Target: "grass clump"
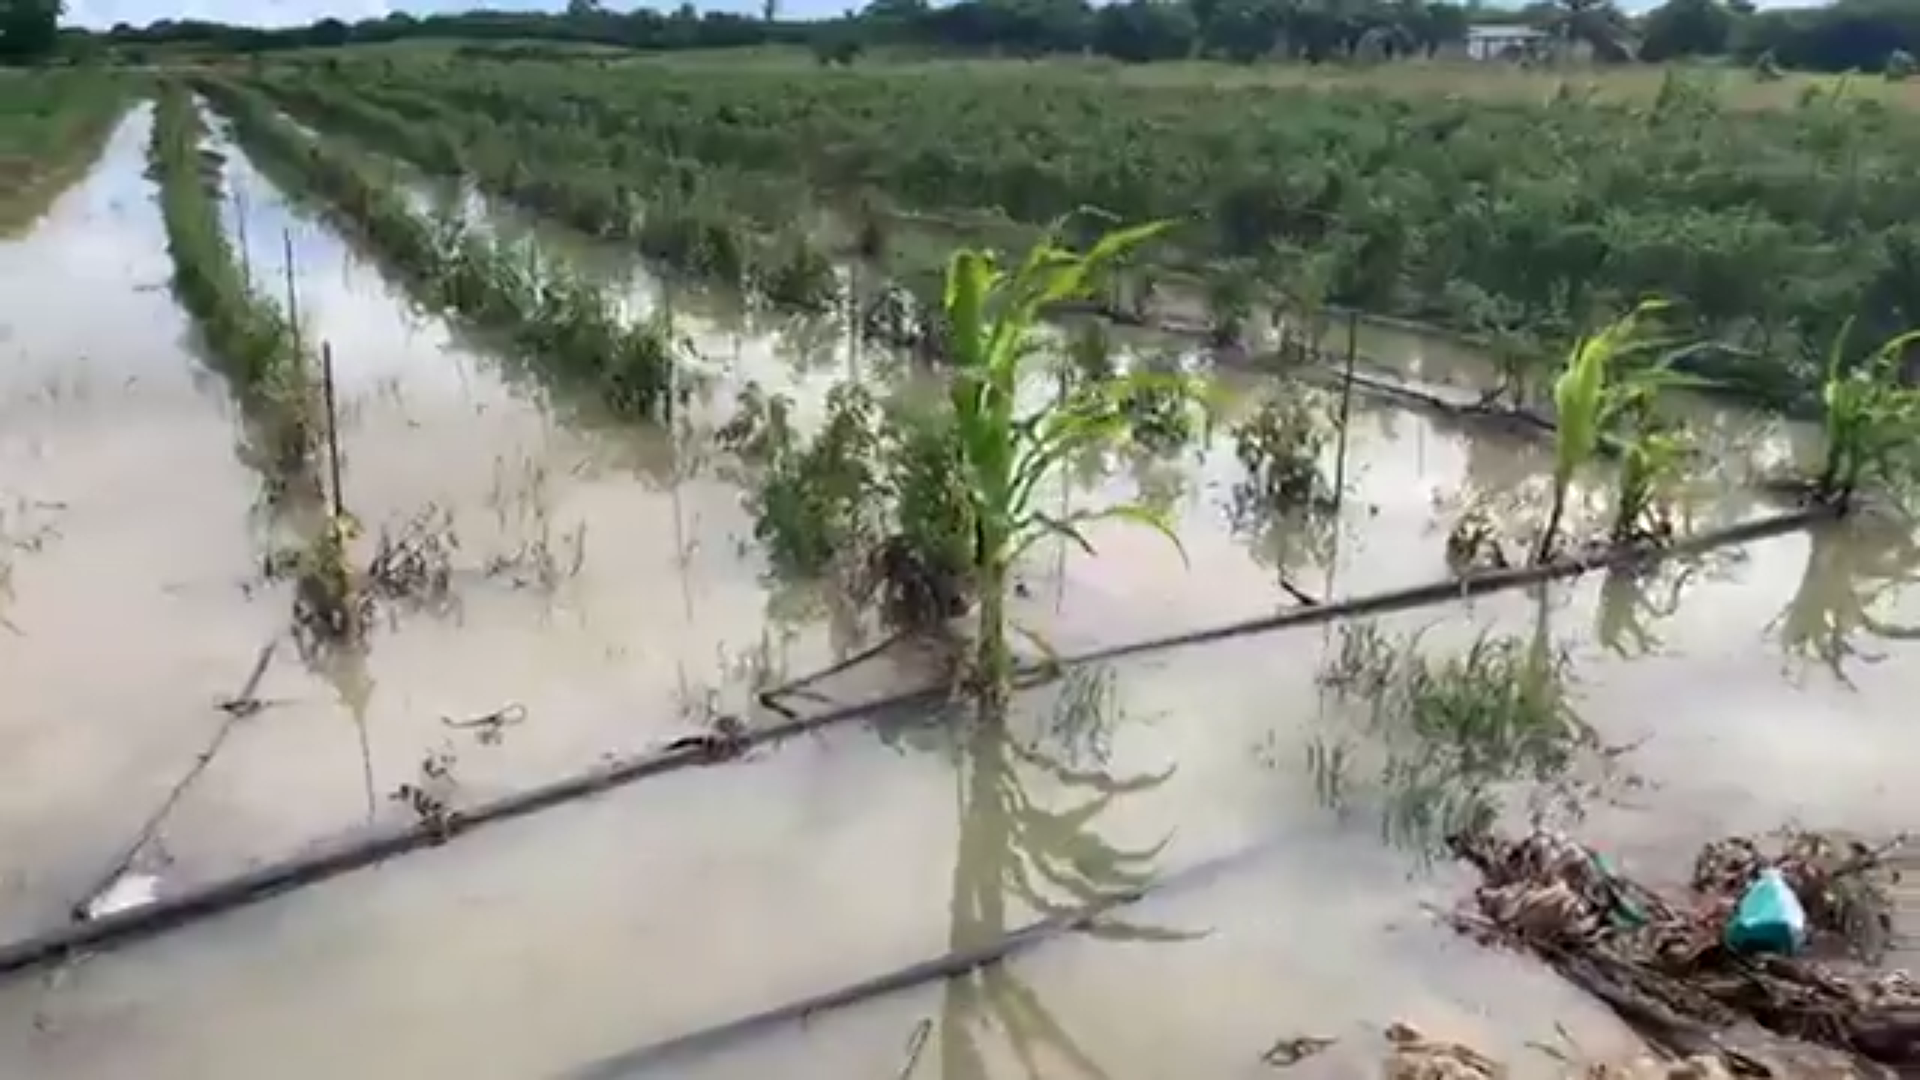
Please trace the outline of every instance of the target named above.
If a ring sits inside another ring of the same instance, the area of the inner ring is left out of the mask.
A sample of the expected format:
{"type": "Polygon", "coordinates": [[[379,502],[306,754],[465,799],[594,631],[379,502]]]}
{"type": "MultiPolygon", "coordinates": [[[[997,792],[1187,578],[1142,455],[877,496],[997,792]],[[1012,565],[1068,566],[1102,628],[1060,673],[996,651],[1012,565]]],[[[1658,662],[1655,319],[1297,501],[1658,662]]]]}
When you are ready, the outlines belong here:
{"type": "MultiPolygon", "coordinates": [[[[1562,789],[1584,761],[1608,762],[1612,757],[1573,705],[1570,660],[1541,635],[1480,635],[1460,650],[1436,655],[1423,649],[1419,635],[1394,641],[1371,623],[1343,625],[1337,645],[1317,677],[1321,687],[1342,710],[1338,723],[1350,726],[1355,719],[1378,759],[1377,784],[1386,801],[1385,831],[1392,840],[1436,851],[1446,836],[1488,826],[1501,809],[1503,788],[1520,783],[1562,789]]],[[[1309,756],[1323,800],[1343,803],[1355,780],[1352,771],[1364,749],[1354,742],[1318,745],[1309,756]]]]}
{"type": "Polygon", "coordinates": [[[306,377],[305,353],[292,325],[276,303],[252,289],[221,223],[219,162],[204,149],[205,125],[190,93],[181,85],[170,82],[161,85],[149,153],[153,172],[158,182],[176,293],[199,327],[212,357],[230,383],[265,451],[264,469],[278,493],[298,478],[310,478],[319,406],[306,377]]]}
{"type": "Polygon", "coordinates": [[[26,224],[95,158],[127,103],[127,84],[100,69],[53,70],[45,68],[18,72],[0,69],[0,236],[26,224]]]}

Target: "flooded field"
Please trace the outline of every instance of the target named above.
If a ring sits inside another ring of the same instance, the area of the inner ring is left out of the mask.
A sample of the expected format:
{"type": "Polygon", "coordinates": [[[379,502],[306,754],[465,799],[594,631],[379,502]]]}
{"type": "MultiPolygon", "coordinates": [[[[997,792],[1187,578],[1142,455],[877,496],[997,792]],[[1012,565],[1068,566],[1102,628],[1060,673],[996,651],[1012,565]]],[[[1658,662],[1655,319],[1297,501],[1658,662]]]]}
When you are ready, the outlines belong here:
{"type": "MultiPolygon", "coordinates": [[[[1124,913],[1124,925],[1046,944],[996,970],[607,1075],[841,1075],[897,1068],[908,1036],[923,1018],[937,1026],[916,1076],[1020,1076],[1027,1056],[1073,1075],[1253,1075],[1273,1039],[1306,1033],[1341,1037],[1344,1048],[1301,1074],[1335,1076],[1365,1060],[1382,1015],[1511,1054],[1525,1075],[1549,1075],[1554,1062],[1523,1047],[1565,1025],[1593,1052],[1625,1043],[1594,1005],[1517,960],[1461,942],[1422,908],[1456,898],[1467,881],[1420,846],[1434,839],[1383,828],[1408,796],[1379,756],[1422,751],[1405,733],[1369,731],[1315,688],[1339,633],[1308,629],[1127,662],[1066,692],[1028,695],[1006,737],[948,725],[888,724],[796,743],[738,765],[651,782],[87,962],[49,986],[10,985],[0,1053],[58,1076],[152,1075],[331,1075],[348,1066],[484,1076],[564,1075],[625,1051],[1015,929],[1045,908],[1236,853],[1252,854],[1124,913]],[[1309,748],[1334,737],[1352,742],[1353,774],[1333,786],[1309,748]],[[372,1056],[352,1062],[328,1052],[344,1029],[372,1056]],[[212,1013],[237,1021],[217,1032],[193,1019],[212,1013]]],[[[1605,584],[1587,581],[1548,597],[1547,627],[1573,653],[1580,713],[1620,755],[1580,801],[1582,836],[1654,881],[1681,874],[1697,840],[1794,818],[1870,831],[1897,826],[1915,809],[1898,785],[1903,687],[1896,662],[1841,668],[1786,651],[1776,616],[1804,600],[1796,573],[1822,556],[1794,537],[1765,543],[1704,575],[1676,614],[1649,627],[1663,642],[1653,656],[1618,656],[1596,634],[1605,584]]],[[[1517,595],[1392,619],[1389,633],[1428,629],[1437,650],[1488,626],[1531,633],[1536,601],[1517,595]]],[[[1818,543],[1870,558],[1868,541],[1837,534],[1818,543]]],[[[1808,588],[1836,603],[1849,584],[1817,575],[1808,588]]],[[[1521,811],[1523,783],[1481,792],[1521,811]]]]}
{"type": "Polygon", "coordinates": [[[242,431],[221,383],[199,360],[188,322],[168,294],[170,263],[152,186],[143,176],[152,110],[142,107],[119,124],[97,169],[60,199],[28,236],[0,245],[0,337],[0,677],[8,688],[0,723],[7,748],[0,774],[0,926],[15,934],[59,922],[72,904],[84,902],[153,806],[160,803],[224,717],[214,706],[240,689],[255,651],[278,631],[285,609],[249,602],[242,588],[259,569],[258,478],[241,462],[242,431]]]}
{"type": "MultiPolygon", "coordinates": [[[[1363,1075],[1383,1023],[1403,1019],[1550,1076],[1560,1065],[1527,1047],[1569,1031],[1592,1054],[1630,1047],[1632,1038],[1598,1006],[1530,964],[1465,942],[1431,916],[1470,886],[1438,841],[1464,820],[1564,822],[1654,883],[1678,878],[1701,839],[1789,820],[1879,833],[1920,810],[1899,782],[1911,733],[1899,650],[1920,610],[1900,590],[1920,566],[1909,531],[1867,519],[1648,571],[1135,657],[1020,695],[1004,729],[931,707],[850,724],[566,806],[49,971],[0,978],[0,1071],[45,1077],[640,1076],[1259,1076],[1274,1040],[1308,1034],[1342,1040],[1297,1076],[1363,1075]],[[1494,640],[1566,658],[1574,731],[1517,741],[1389,723],[1348,687],[1368,640],[1435,657],[1494,640]],[[1177,884],[1130,909],[981,972],[659,1056],[633,1051],[1008,933],[1038,918],[1165,877],[1177,884]]],[[[10,310],[0,444],[5,517],[0,668],[16,691],[0,709],[0,934],[46,929],[86,899],[184,773],[192,778],[131,862],[140,886],[167,895],[374,823],[408,821],[400,786],[429,784],[460,807],[700,730],[759,683],[815,670],[860,643],[801,590],[774,584],[711,432],[748,379],[816,405],[844,372],[886,389],[915,382],[902,359],[851,345],[833,323],[731,311],[724,299],[670,296],[711,386],[672,430],[611,423],[546,386],[490,343],[420,313],[376,262],[223,142],[229,225],[256,279],[295,296],[301,323],[333,356],[347,505],[364,530],[441,558],[446,587],[386,610],[363,649],[305,653],[285,636],[291,587],[263,575],[270,535],[221,383],[205,373],[168,295],[166,246],[140,161],[150,119],[139,112],[114,135],[103,164],[28,237],[0,248],[0,282],[35,301],[10,310]],[[278,641],[252,713],[230,726],[223,710],[265,644],[278,641]]],[[[1245,471],[1224,429],[1172,453],[1095,463],[1060,497],[1069,505],[1135,496],[1170,509],[1186,553],[1147,531],[1093,530],[1098,556],[1048,549],[1023,567],[1015,615],[1068,653],[1444,578],[1449,524],[1474,496],[1535,513],[1549,446],[1355,396],[1340,512],[1309,523],[1245,513],[1234,492],[1245,471]]],[[[1746,519],[1766,509],[1745,482],[1794,448],[1795,433],[1720,409],[1689,508],[1700,524],[1746,519]]],[[[476,220],[623,290],[634,316],[663,301],[658,279],[605,249],[475,201],[476,220]]],[[[1420,380],[1474,387],[1477,359],[1376,332],[1367,355],[1420,380]]],[[[808,709],[877,698],[924,678],[884,659],[822,683],[808,709]]],[[[1239,369],[1219,372],[1229,421],[1292,385],[1239,369]]],[[[1188,345],[1140,336],[1119,341],[1123,357],[1203,367],[1188,345]]]]}

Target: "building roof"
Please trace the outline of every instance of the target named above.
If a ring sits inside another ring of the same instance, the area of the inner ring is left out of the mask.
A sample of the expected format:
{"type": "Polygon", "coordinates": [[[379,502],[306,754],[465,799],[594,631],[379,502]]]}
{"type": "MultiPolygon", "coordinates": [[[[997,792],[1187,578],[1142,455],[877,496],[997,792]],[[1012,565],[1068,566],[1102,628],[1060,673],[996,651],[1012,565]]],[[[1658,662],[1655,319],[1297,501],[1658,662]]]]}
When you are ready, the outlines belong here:
{"type": "Polygon", "coordinates": [[[1467,33],[1468,39],[1498,39],[1517,40],[1541,38],[1548,36],[1545,31],[1531,27],[1501,24],[1468,26],[1467,33]]]}

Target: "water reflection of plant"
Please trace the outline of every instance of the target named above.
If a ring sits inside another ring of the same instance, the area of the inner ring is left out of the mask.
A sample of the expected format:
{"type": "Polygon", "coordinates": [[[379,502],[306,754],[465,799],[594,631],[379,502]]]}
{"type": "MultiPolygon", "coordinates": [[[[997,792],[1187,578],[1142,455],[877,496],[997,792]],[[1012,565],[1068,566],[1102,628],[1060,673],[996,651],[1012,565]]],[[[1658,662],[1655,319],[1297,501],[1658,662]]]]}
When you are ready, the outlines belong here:
{"type": "MultiPolygon", "coordinates": [[[[1071,913],[1115,895],[1130,894],[1150,884],[1165,840],[1139,848],[1120,847],[1100,837],[1097,823],[1118,801],[1160,788],[1174,769],[1118,776],[1106,767],[1108,739],[1123,718],[1110,672],[1074,671],[1064,678],[1038,738],[1021,739],[1008,719],[987,712],[950,737],[950,726],[918,727],[901,734],[924,748],[955,748],[960,823],[951,894],[949,948],[962,951],[1002,937],[1026,921],[1013,907],[1044,916],[1071,913]]],[[[983,1044],[988,1032],[999,1031],[1028,1077],[1106,1077],[1108,1070],[1087,1051],[1010,964],[991,964],[947,983],[938,1027],[941,1075],[951,1080],[972,1080],[992,1075],[983,1044]]],[[[1189,934],[1102,918],[1082,932],[1086,938],[1134,942],[1169,942],[1189,939],[1189,934]]]]}
{"type": "Polygon", "coordinates": [[[1877,662],[1885,657],[1863,652],[1856,641],[1861,634],[1883,641],[1920,640],[1920,627],[1890,623],[1874,612],[1897,597],[1902,589],[1920,580],[1920,545],[1907,523],[1865,515],[1810,531],[1807,563],[1794,596],[1769,626],[1790,658],[1804,664],[1818,662],[1843,683],[1852,684],[1846,669],[1851,660],[1877,662]]]}
{"type": "Polygon", "coordinates": [[[1679,566],[1670,563],[1646,568],[1620,568],[1608,572],[1602,582],[1597,610],[1595,635],[1603,646],[1622,657],[1647,656],[1661,647],[1661,641],[1651,624],[1670,618],[1677,612],[1684,591],[1696,575],[1698,563],[1679,566]]]}
{"type": "Polygon", "coordinates": [[[1612,779],[1616,750],[1607,748],[1571,704],[1570,658],[1550,638],[1544,595],[1533,635],[1480,636],[1459,652],[1435,656],[1422,651],[1419,634],[1397,642],[1370,623],[1343,626],[1337,647],[1319,675],[1320,684],[1339,705],[1334,722],[1349,725],[1356,719],[1365,739],[1317,740],[1308,746],[1307,762],[1320,800],[1343,813],[1360,792],[1371,787],[1384,802],[1381,829],[1386,841],[1430,855],[1439,853],[1448,834],[1490,823],[1503,807],[1503,787],[1516,783],[1535,785],[1528,798],[1529,816],[1578,815],[1585,797],[1612,779]],[[1356,775],[1369,759],[1377,761],[1377,778],[1369,785],[1356,775]]]}

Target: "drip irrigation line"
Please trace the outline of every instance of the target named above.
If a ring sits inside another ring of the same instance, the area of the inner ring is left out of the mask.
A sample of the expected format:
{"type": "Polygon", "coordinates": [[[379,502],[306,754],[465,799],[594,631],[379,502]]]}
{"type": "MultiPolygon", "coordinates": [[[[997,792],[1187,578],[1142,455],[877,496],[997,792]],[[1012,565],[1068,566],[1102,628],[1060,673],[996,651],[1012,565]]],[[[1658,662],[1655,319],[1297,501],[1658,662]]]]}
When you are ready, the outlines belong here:
{"type": "Polygon", "coordinates": [[[698,1053],[775,1026],[790,1023],[925,984],[950,980],[1000,962],[1050,939],[1087,929],[1103,916],[1146,899],[1192,887],[1253,860],[1284,841],[1277,836],[1198,863],[1138,887],[1120,891],[1069,910],[1057,912],[979,945],[957,949],[811,996],[613,1055],[563,1074],[566,1080],[624,1080],[636,1071],[661,1064],[670,1059],[698,1053]]]}
{"type": "Polygon", "coordinates": [[[897,632],[886,636],[873,645],[852,654],[827,667],[756,693],[756,699],[762,706],[790,717],[796,715],[779,703],[779,699],[799,695],[823,701],[817,694],[803,692],[806,688],[876,657],[904,639],[905,634],[897,632]]]}
{"type": "Polygon", "coordinates": [[[877,716],[892,710],[936,705],[946,697],[946,687],[920,689],[826,711],[816,715],[741,734],[725,755],[717,755],[712,742],[701,742],[635,755],[438,818],[366,833],[356,833],[297,856],[271,863],[195,890],[0,945],[0,975],[43,966],[80,951],[120,944],[376,864],[398,855],[447,842],[485,825],[509,820],[654,776],[692,766],[726,761],[749,747],[776,742],[852,719],[877,716]]]}
{"type": "Polygon", "coordinates": [[[118,857],[96,878],[94,884],[70,907],[70,915],[76,922],[90,918],[90,906],[124,875],[186,792],[212,762],[237,723],[259,711],[258,689],[279,644],[277,636],[260,649],[250,674],[239,693],[218,706],[225,716],[207,743],[157,807],[149,815],[118,857]]]}
{"type": "MultiPolygon", "coordinates": [[[[775,743],[852,720],[877,717],[894,712],[935,709],[949,699],[949,687],[936,684],[724,736],[678,740],[664,749],[644,752],[432,820],[342,838],[327,846],[174,896],[0,945],[0,975],[54,963],[76,952],[123,943],[460,837],[487,824],[508,820],[680,769],[729,761],[751,748],[775,743]]],[[[1157,651],[1441,603],[1576,576],[1596,570],[1641,566],[1794,532],[1839,516],[1838,508],[1820,505],[1674,541],[1665,547],[1617,546],[1543,565],[1488,572],[1171,635],[1136,641],[1057,658],[1044,666],[1018,671],[1014,689],[1030,689],[1049,683],[1067,669],[1157,651]]]]}
{"type": "Polygon", "coordinates": [[[1357,616],[1374,615],[1463,599],[1578,576],[1597,570],[1611,570],[1649,565],[1796,532],[1840,516],[1840,508],[1821,504],[1734,525],[1722,530],[1677,539],[1663,546],[1634,544],[1615,546],[1561,558],[1542,565],[1496,570],[1305,608],[1297,608],[1233,623],[1115,645],[1059,659],[1058,667],[1065,668],[1357,616]]]}

